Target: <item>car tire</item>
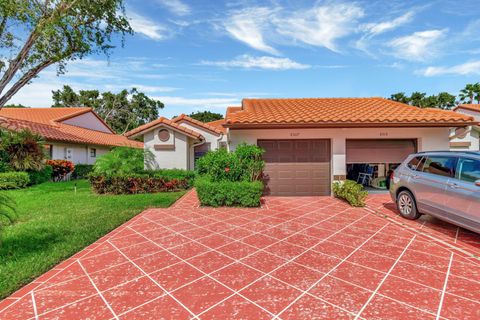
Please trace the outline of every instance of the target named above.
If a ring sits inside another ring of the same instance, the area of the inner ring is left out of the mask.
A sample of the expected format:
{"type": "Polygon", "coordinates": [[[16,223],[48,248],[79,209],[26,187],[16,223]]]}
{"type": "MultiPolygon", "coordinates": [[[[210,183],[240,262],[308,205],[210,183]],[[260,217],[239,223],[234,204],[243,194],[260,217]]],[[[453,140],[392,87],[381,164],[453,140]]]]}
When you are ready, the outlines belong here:
{"type": "Polygon", "coordinates": [[[415,199],[411,192],[405,190],[403,191],[402,191],[398,194],[396,204],[401,216],[407,219],[413,220],[418,219],[421,215],[418,211],[416,204],[415,199]]]}

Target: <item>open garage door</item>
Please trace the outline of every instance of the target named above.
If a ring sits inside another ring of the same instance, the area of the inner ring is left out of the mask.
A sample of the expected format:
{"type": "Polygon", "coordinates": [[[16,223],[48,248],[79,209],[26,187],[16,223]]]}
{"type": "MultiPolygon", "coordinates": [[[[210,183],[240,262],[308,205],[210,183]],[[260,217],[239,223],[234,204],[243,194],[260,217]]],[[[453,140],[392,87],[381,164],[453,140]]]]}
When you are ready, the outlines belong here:
{"type": "Polygon", "coordinates": [[[410,154],[416,152],[417,144],[415,139],[381,139],[369,140],[361,139],[363,140],[352,139],[346,141],[346,163],[401,163],[410,154]]]}
{"type": "Polygon", "coordinates": [[[266,187],[265,194],[279,196],[301,196],[324,195],[330,195],[330,183],[331,185],[330,168],[331,155],[330,148],[330,140],[326,139],[319,139],[315,140],[260,140],[256,143],[265,150],[264,158],[266,165],[264,170],[266,187]]]}

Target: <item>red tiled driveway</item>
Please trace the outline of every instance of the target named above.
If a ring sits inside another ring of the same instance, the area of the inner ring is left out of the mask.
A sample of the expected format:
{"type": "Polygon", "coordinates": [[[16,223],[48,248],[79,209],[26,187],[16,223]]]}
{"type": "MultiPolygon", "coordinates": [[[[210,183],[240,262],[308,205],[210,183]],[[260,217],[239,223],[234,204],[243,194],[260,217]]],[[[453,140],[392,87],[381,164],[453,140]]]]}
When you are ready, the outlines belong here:
{"type": "Polygon", "coordinates": [[[386,196],[370,196],[368,209],[352,208],[340,201],[329,197],[283,198],[266,198],[261,209],[199,208],[195,193],[191,191],[171,208],[147,210],[68,260],[64,262],[0,303],[0,319],[211,319],[344,319],[480,319],[480,264],[473,254],[480,252],[480,236],[430,218],[412,222],[399,219],[386,196]]]}

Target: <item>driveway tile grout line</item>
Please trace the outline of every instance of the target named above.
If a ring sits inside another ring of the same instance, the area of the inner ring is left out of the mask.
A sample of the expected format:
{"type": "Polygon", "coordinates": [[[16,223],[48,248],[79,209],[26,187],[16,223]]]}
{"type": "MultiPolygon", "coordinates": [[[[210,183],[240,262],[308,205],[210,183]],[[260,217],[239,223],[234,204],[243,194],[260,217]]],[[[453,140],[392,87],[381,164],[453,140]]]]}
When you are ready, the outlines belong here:
{"type": "MultiPolygon", "coordinates": [[[[180,301],[173,296],[154,279],[142,268],[134,262],[119,250],[114,244],[110,243],[113,246],[126,258],[146,276],[161,289],[165,292],[166,296],[167,295],[175,301],[191,314],[195,317],[195,313],[194,313],[180,301]]],[[[124,313],[121,314],[125,314],[125,311],[124,313]]]]}
{"type": "MultiPolygon", "coordinates": [[[[309,291],[318,284],[324,279],[334,270],[340,266],[343,263],[358,250],[362,246],[366,243],[373,237],[380,232],[387,226],[390,224],[388,223],[387,223],[376,232],[368,238],[353,251],[343,259],[326,273],[318,280],[308,287],[308,289],[306,290],[283,309],[279,312],[277,314],[274,318],[274,319],[278,319],[278,316],[282,314],[284,312],[300,299],[309,291]]],[[[357,221],[353,222],[356,223],[357,221]]]]}
{"type": "Polygon", "coordinates": [[[33,290],[32,292],[31,290],[31,296],[32,304],[34,312],[34,316],[35,320],[38,320],[38,313],[35,299],[34,294],[33,290]]]}
{"type": "Polygon", "coordinates": [[[392,272],[396,265],[402,257],[407,250],[408,248],[417,236],[418,235],[413,235],[413,236],[411,240],[406,246],[395,262],[388,271],[386,275],[383,278],[369,298],[365,303],[357,314],[355,318],[356,319],[358,319],[369,303],[372,301],[374,297],[377,293],[380,288],[386,280],[391,272],[392,272]]]}
{"type": "MultiPolygon", "coordinates": [[[[239,292],[259,281],[261,279],[267,276],[274,277],[272,278],[278,279],[271,275],[275,271],[290,263],[294,260],[309,250],[306,250],[290,259],[284,259],[286,261],[267,273],[263,272],[264,274],[260,277],[254,281],[243,287],[237,292],[239,292]]],[[[236,263],[241,263],[241,264],[254,269],[254,270],[261,271],[249,265],[244,263],[242,260],[257,253],[259,251],[264,251],[263,249],[274,245],[284,241],[287,238],[292,236],[297,233],[294,233],[265,247],[265,248],[257,250],[257,252],[254,252],[246,256],[240,260],[234,260],[234,262],[229,265],[236,263]]],[[[334,304],[327,301],[325,302],[334,306],[337,308],[345,310],[342,307],[334,305],[334,304]]],[[[221,303],[229,298],[228,296],[227,298],[214,305],[210,307],[210,309],[221,303]]],[[[364,218],[364,216],[352,222],[352,224],[364,218]]],[[[286,284],[291,287],[293,287],[292,285],[281,280],[280,281],[286,284]]],[[[221,268],[220,270],[229,266],[227,265],[221,268]]],[[[303,229],[297,232],[300,233],[305,229],[303,229]]],[[[224,255],[222,252],[218,252],[219,254],[224,255]]],[[[202,312],[208,311],[208,308],[202,312]]],[[[338,215],[332,216],[332,218],[338,215]]],[[[329,236],[333,236],[335,233],[329,236]]],[[[322,242],[322,241],[318,242],[317,244],[322,242]]],[[[350,313],[347,309],[346,311],[350,313]]],[[[331,218],[327,218],[327,220],[331,218]]],[[[338,232],[342,230],[336,231],[338,232]]],[[[273,313],[269,312],[273,315],[273,313]]],[[[301,291],[303,290],[298,290],[301,291]]]]}
{"type": "Polygon", "coordinates": [[[89,280],[103,301],[114,316],[115,319],[119,319],[115,312],[110,305],[101,292],[96,285],[93,280],[85,269],[84,267],[78,259],[77,258],[77,262],[81,268],[87,276],[89,280]]]}
{"type": "MultiPolygon", "coordinates": [[[[212,280],[218,283],[222,286],[228,289],[234,293],[228,297],[230,297],[236,294],[237,294],[241,295],[233,289],[227,286],[211,276],[207,273],[197,267],[186,260],[183,259],[171,252],[167,249],[164,249],[167,251],[178,258],[183,262],[187,264],[191,267],[203,274],[204,275],[200,278],[192,282],[193,283],[205,277],[207,277],[212,280]]],[[[245,299],[255,305],[256,305],[263,310],[271,314],[270,312],[247,298],[243,296],[241,296],[245,299]]],[[[199,315],[192,312],[192,313],[197,319],[199,315]]],[[[162,246],[158,244],[157,244],[156,245],[160,247],[162,246]]]]}
{"type": "Polygon", "coordinates": [[[443,303],[447,287],[449,275],[450,275],[450,271],[454,256],[454,254],[452,251],[451,255],[450,260],[447,271],[443,288],[441,295],[437,313],[436,318],[438,320],[440,317],[443,305],[443,303]]]}

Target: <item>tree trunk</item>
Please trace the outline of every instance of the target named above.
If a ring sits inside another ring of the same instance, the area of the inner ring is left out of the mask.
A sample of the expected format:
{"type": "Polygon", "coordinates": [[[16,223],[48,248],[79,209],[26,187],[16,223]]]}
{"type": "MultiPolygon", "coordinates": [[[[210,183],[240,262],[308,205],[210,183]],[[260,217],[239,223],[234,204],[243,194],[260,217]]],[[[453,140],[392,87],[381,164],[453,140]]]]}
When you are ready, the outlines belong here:
{"type": "Polygon", "coordinates": [[[24,86],[41,72],[41,71],[54,63],[55,62],[51,60],[47,60],[49,61],[45,61],[34,67],[21,77],[5,94],[0,96],[0,109],[24,86]]]}
{"type": "MultiPolygon", "coordinates": [[[[34,30],[29,36],[24,45],[18,54],[15,59],[10,62],[8,68],[5,72],[0,82],[0,95],[5,88],[15,75],[20,68],[23,62],[27,57],[31,48],[34,44],[36,39],[36,33],[34,30]]],[[[2,106],[1,102],[0,106],[2,106]]]]}

